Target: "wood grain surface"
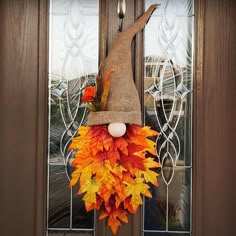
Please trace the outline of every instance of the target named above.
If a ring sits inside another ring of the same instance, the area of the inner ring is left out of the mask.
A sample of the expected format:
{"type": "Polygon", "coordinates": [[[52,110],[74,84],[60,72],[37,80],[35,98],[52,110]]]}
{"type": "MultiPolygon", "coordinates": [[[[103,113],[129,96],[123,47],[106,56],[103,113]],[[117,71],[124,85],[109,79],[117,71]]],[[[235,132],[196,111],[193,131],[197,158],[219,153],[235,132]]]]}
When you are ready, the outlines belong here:
{"type": "Polygon", "coordinates": [[[0,192],[0,209],[0,234],[8,236],[20,235],[29,236],[35,235],[36,204],[36,169],[37,137],[38,129],[37,125],[38,115],[38,71],[39,59],[38,55],[39,45],[39,1],[35,0],[10,0],[0,1],[0,33],[1,37],[0,48],[0,78],[1,84],[0,91],[1,97],[0,102],[1,108],[0,135],[1,139],[0,192]]]}
{"type": "Polygon", "coordinates": [[[224,1],[218,0],[214,1],[206,0],[201,2],[204,13],[197,12],[205,18],[200,19],[198,30],[202,31],[203,35],[198,37],[201,45],[195,45],[202,47],[202,57],[198,47],[196,48],[197,56],[197,65],[195,89],[194,132],[194,159],[195,163],[194,168],[195,176],[194,174],[195,191],[193,196],[195,204],[193,215],[194,217],[193,227],[195,236],[220,236],[224,235],[231,236],[236,235],[235,226],[235,190],[236,186],[234,165],[235,161],[235,153],[234,148],[236,141],[236,137],[235,133],[236,127],[236,64],[236,22],[235,18],[236,12],[236,2],[228,0],[224,1]],[[202,68],[202,71],[197,71],[202,68]],[[201,42],[203,38],[203,45],[201,42]]]}

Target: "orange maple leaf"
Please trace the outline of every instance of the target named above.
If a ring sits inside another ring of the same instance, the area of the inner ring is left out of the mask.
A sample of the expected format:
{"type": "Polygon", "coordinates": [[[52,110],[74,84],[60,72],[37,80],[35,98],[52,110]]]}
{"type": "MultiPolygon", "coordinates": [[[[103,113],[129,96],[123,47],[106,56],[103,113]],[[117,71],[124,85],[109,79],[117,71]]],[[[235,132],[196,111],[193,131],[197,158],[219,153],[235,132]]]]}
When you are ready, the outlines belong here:
{"type": "Polygon", "coordinates": [[[124,203],[124,209],[126,209],[129,213],[134,214],[136,214],[138,208],[139,207],[132,204],[131,203],[131,196],[125,199],[123,205],[124,203]]]}
{"type": "Polygon", "coordinates": [[[113,144],[113,146],[109,148],[109,149],[107,153],[109,159],[112,167],[114,167],[117,162],[117,160],[120,160],[120,155],[115,144],[113,144]]]}
{"type": "Polygon", "coordinates": [[[93,159],[92,166],[92,170],[93,174],[96,174],[100,168],[102,168],[104,164],[104,161],[107,160],[107,153],[103,152],[98,152],[94,158],[93,159]]]}
{"type": "Polygon", "coordinates": [[[81,167],[85,167],[89,165],[93,160],[91,153],[89,151],[82,149],[80,150],[75,154],[75,158],[72,162],[72,166],[74,166],[74,167],[78,165],[83,166],[81,167]]]}
{"type": "Polygon", "coordinates": [[[108,220],[108,224],[110,227],[113,234],[116,234],[119,226],[121,226],[120,220],[121,221],[125,223],[128,223],[127,211],[124,210],[124,209],[113,207],[111,211],[109,212],[108,212],[105,210],[100,214],[99,219],[103,219],[109,216],[108,220]]]}

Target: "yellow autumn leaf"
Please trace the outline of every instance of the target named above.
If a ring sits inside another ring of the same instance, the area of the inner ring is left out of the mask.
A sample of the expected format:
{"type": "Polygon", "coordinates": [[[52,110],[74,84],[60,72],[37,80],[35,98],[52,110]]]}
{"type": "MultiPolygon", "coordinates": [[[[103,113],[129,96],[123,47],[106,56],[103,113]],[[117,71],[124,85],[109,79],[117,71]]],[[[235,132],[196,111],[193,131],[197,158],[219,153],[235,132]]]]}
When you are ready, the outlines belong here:
{"type": "Polygon", "coordinates": [[[105,160],[104,163],[104,165],[99,169],[97,171],[95,178],[96,180],[105,184],[105,185],[108,189],[112,188],[112,185],[116,183],[115,179],[111,171],[112,169],[109,163],[109,160],[105,160]]]}
{"type": "Polygon", "coordinates": [[[153,130],[152,130],[150,126],[146,126],[142,128],[142,131],[145,131],[146,137],[157,136],[158,134],[158,132],[153,130]]]}
{"type": "Polygon", "coordinates": [[[130,203],[135,207],[136,207],[142,204],[142,199],[141,194],[146,195],[144,196],[149,196],[150,194],[149,189],[148,191],[149,187],[147,184],[143,183],[143,178],[136,178],[134,184],[129,183],[124,181],[124,182],[127,186],[126,189],[126,193],[129,197],[131,194],[131,201],[130,203]]]}
{"type": "Polygon", "coordinates": [[[87,126],[80,126],[78,130],[78,134],[82,136],[86,136],[91,129],[91,127],[87,126]]]}
{"type": "Polygon", "coordinates": [[[146,183],[150,182],[151,183],[156,186],[158,186],[157,178],[158,174],[155,172],[148,169],[149,170],[143,171],[141,171],[146,183]]]}
{"type": "Polygon", "coordinates": [[[156,148],[155,150],[156,143],[149,139],[146,139],[146,140],[148,147],[144,149],[146,150],[144,151],[147,151],[151,153],[152,155],[156,155],[156,148]]]}
{"type": "Polygon", "coordinates": [[[80,188],[80,193],[82,193],[86,192],[86,193],[83,198],[84,202],[89,204],[93,203],[96,203],[96,193],[98,193],[99,189],[101,184],[96,182],[92,179],[88,179],[80,188]]]}
{"type": "Polygon", "coordinates": [[[123,178],[123,171],[127,171],[126,170],[122,165],[118,164],[114,165],[116,166],[110,171],[121,179],[123,178]]]}
{"type": "Polygon", "coordinates": [[[74,186],[78,181],[79,178],[81,174],[82,168],[82,167],[78,165],[76,168],[76,170],[72,173],[71,177],[72,177],[70,181],[70,187],[74,186]]]}
{"type": "Polygon", "coordinates": [[[81,173],[80,180],[80,185],[83,185],[87,180],[91,179],[92,173],[92,164],[90,164],[84,168],[83,169],[81,173]]]}
{"type": "Polygon", "coordinates": [[[144,162],[144,166],[147,168],[156,168],[160,167],[160,163],[156,161],[154,161],[154,158],[146,158],[144,162]]]}

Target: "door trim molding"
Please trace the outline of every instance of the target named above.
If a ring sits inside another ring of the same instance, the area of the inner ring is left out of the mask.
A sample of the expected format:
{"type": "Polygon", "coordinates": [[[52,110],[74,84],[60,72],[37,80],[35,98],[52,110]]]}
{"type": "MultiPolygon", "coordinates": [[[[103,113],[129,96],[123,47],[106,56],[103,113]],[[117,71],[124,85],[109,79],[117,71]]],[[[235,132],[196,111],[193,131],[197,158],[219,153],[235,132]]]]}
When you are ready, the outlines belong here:
{"type": "Polygon", "coordinates": [[[204,110],[203,112],[204,107],[203,84],[204,47],[204,8],[205,0],[196,0],[195,3],[195,39],[194,56],[195,60],[194,73],[194,89],[193,112],[193,122],[192,120],[193,128],[193,155],[192,160],[193,166],[192,197],[193,195],[192,208],[192,228],[193,236],[203,236],[204,228],[204,201],[203,197],[204,185],[204,165],[203,158],[204,142],[202,138],[204,135],[204,110]]]}
{"type": "Polygon", "coordinates": [[[35,236],[41,236],[45,235],[46,229],[46,214],[47,178],[47,160],[48,126],[48,39],[49,15],[48,17],[49,1],[47,0],[39,0],[38,3],[39,14],[38,19],[38,75],[37,88],[38,86],[37,103],[37,131],[36,136],[37,140],[36,153],[36,165],[35,169],[36,175],[35,179],[36,191],[35,206],[36,210],[35,219],[35,236]]]}

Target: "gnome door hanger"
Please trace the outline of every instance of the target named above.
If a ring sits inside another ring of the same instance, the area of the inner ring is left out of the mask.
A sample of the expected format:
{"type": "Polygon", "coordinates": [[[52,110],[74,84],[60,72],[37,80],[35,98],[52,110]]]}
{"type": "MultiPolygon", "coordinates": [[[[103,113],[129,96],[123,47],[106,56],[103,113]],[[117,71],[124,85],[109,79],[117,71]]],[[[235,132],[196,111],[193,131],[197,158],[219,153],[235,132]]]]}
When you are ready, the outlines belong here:
{"type": "Polygon", "coordinates": [[[98,80],[96,89],[91,87],[87,90],[90,94],[84,94],[87,99],[91,104],[94,111],[90,112],[88,118],[87,126],[81,126],[78,130],[78,136],[73,138],[69,149],[73,149],[75,153],[75,157],[72,163],[74,169],[70,183],[71,187],[78,183],[79,185],[79,190],[78,194],[84,194],[83,198],[87,212],[95,209],[100,211],[99,219],[107,218],[107,223],[113,233],[116,234],[121,222],[128,223],[127,214],[135,214],[139,206],[142,205],[142,196],[152,197],[150,192],[148,183],[158,186],[157,178],[158,174],[153,169],[160,167],[160,164],[152,157],[156,155],[155,143],[147,137],[156,136],[157,132],[150,129],[150,127],[141,127],[141,111],[139,97],[133,80],[133,76],[131,60],[131,43],[134,35],[144,27],[157,5],[152,5],[144,14],[129,27],[120,33],[113,44],[108,55],[101,68],[101,74],[102,82],[98,80]]]}

